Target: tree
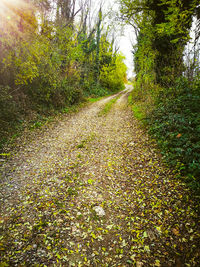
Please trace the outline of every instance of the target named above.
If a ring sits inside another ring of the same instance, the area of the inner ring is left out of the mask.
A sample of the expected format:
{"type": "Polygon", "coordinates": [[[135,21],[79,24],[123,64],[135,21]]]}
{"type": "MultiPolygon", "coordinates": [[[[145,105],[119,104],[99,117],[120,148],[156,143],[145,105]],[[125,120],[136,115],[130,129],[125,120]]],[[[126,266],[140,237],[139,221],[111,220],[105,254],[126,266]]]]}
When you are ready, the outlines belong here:
{"type": "Polygon", "coordinates": [[[123,18],[135,25],[136,25],[140,32],[140,45],[138,42],[138,50],[143,38],[146,40],[146,34],[149,35],[149,40],[148,44],[155,53],[153,58],[154,64],[152,64],[155,72],[155,81],[164,86],[170,86],[174,81],[183,71],[183,53],[184,47],[189,37],[189,30],[191,26],[193,13],[198,5],[198,0],[183,0],[185,1],[173,0],[168,1],[162,0],[141,0],[143,1],[136,0],[132,1],[128,0],[121,0],[121,11],[123,18]]]}
{"type": "Polygon", "coordinates": [[[100,6],[99,12],[97,25],[96,42],[96,80],[98,84],[99,82],[100,66],[100,47],[101,31],[102,15],[102,10],[100,6]]]}
{"type": "Polygon", "coordinates": [[[116,54],[113,58],[112,56],[111,62],[102,66],[101,68],[100,75],[100,81],[104,87],[109,88],[110,91],[114,92],[119,90],[124,89],[124,83],[126,82],[127,78],[127,73],[126,75],[127,68],[123,61],[124,59],[124,57],[120,54],[116,54]]]}

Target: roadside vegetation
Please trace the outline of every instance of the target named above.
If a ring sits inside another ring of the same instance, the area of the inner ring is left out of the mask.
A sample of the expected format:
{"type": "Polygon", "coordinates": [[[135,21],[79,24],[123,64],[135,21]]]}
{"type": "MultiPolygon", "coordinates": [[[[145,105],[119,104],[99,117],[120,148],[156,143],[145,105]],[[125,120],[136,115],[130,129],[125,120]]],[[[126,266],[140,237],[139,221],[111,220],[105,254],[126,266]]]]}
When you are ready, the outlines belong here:
{"type": "Polygon", "coordinates": [[[199,195],[200,187],[200,70],[199,66],[200,46],[200,12],[199,1],[193,0],[189,0],[180,1],[174,0],[166,1],[162,0],[142,1],[127,1],[121,0],[121,13],[124,20],[134,26],[137,37],[137,42],[133,48],[136,77],[134,83],[134,89],[130,98],[131,98],[134,113],[138,119],[142,121],[148,128],[153,137],[156,139],[164,157],[168,163],[179,171],[185,182],[199,195]],[[192,28],[193,35],[191,39],[189,34],[192,28]]]}
{"type": "Polygon", "coordinates": [[[27,122],[34,121],[36,127],[43,123],[41,118],[46,118],[59,111],[67,110],[74,105],[89,97],[98,97],[113,93],[124,88],[124,83],[126,79],[126,67],[123,61],[123,56],[116,51],[115,44],[115,37],[111,38],[112,34],[112,28],[105,20],[106,16],[100,4],[96,11],[92,11],[92,5],[91,1],[79,1],[79,5],[76,1],[39,1],[10,1],[0,0],[0,7],[1,16],[0,27],[0,122],[1,126],[0,131],[0,150],[11,135],[12,138],[26,127],[27,122]]]}

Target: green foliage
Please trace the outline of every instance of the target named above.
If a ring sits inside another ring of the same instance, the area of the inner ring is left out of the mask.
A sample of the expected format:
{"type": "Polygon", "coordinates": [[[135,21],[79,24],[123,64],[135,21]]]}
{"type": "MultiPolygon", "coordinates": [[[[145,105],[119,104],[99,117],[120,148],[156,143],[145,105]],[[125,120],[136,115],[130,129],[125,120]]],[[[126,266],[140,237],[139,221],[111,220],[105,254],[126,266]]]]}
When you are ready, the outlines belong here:
{"type": "Polygon", "coordinates": [[[182,0],[184,1],[171,0],[166,3],[166,1],[165,0],[161,0],[160,6],[164,8],[165,19],[164,23],[157,24],[157,28],[156,30],[160,35],[164,35],[173,36],[173,40],[170,41],[173,43],[183,42],[186,43],[189,39],[189,30],[191,26],[192,21],[192,17],[196,8],[198,4],[198,0],[182,0]]]}
{"type": "MultiPolygon", "coordinates": [[[[112,91],[118,90],[123,87],[123,79],[120,73],[119,68],[122,64],[112,49],[113,44],[109,43],[107,35],[103,31],[103,14],[101,10],[98,15],[97,23],[91,31],[84,25],[82,30],[76,25],[62,17],[64,13],[57,14],[56,19],[51,21],[46,14],[51,11],[51,3],[47,5],[39,1],[35,7],[26,8],[13,4],[11,13],[15,12],[18,16],[12,16],[12,20],[6,22],[6,16],[2,20],[6,25],[0,36],[0,103],[1,107],[0,118],[2,127],[0,135],[2,140],[15,124],[17,125],[31,114],[42,114],[51,112],[57,110],[63,110],[83,100],[83,96],[103,96],[108,94],[112,91]],[[103,71],[112,61],[113,68],[109,70],[103,71]],[[102,81],[99,81],[100,70],[103,75],[102,81]],[[105,82],[111,79],[110,83],[105,82]],[[114,78],[116,73],[116,82],[114,78]],[[120,66],[116,67],[119,62],[120,66]]],[[[9,13],[10,7],[6,6],[5,11],[9,13]]],[[[36,122],[35,128],[40,127],[40,123],[36,122]]],[[[61,5],[59,9],[65,9],[65,5],[61,5]]],[[[4,9],[4,2],[2,5],[4,9]]]]}
{"type": "Polygon", "coordinates": [[[150,1],[146,0],[141,1],[135,0],[133,1],[121,0],[121,11],[126,21],[130,23],[136,27],[138,31],[138,41],[134,51],[135,59],[135,68],[139,82],[142,86],[148,80],[147,84],[153,80],[154,82],[158,83],[162,86],[172,86],[176,79],[181,75],[184,70],[183,61],[183,54],[184,46],[189,38],[189,30],[191,26],[192,17],[198,4],[198,0],[186,0],[182,1],[176,0],[164,1],[166,0],[154,0],[150,1]]]}
{"type": "Polygon", "coordinates": [[[149,119],[150,127],[150,133],[156,138],[164,156],[169,163],[175,167],[180,161],[182,163],[181,168],[181,173],[187,176],[186,181],[195,189],[200,189],[200,138],[200,79],[197,78],[193,83],[184,78],[177,81],[175,86],[167,92],[163,91],[158,99],[158,103],[155,109],[152,113],[149,119]]]}
{"type": "Polygon", "coordinates": [[[93,97],[97,96],[95,97],[100,97],[105,96],[110,94],[110,91],[106,88],[105,88],[100,84],[93,83],[91,84],[87,87],[87,90],[85,87],[84,94],[87,98],[89,96],[93,97]]]}
{"type": "MultiPolygon", "coordinates": [[[[134,58],[135,68],[137,75],[134,92],[134,99],[137,100],[142,99],[147,96],[146,95],[154,86],[156,78],[155,69],[155,64],[156,52],[152,47],[152,40],[153,36],[151,30],[147,30],[146,26],[144,29],[140,31],[138,38],[138,42],[135,48],[134,58]]],[[[148,29],[150,29],[150,25],[148,23],[148,29]]]]}
{"type": "Polygon", "coordinates": [[[124,57],[120,55],[116,55],[116,56],[109,65],[105,65],[101,68],[100,77],[100,81],[103,86],[113,92],[124,89],[124,84],[126,80],[126,74],[127,68],[125,64],[123,62],[124,57]]]}
{"type": "Polygon", "coordinates": [[[14,120],[15,122],[18,120],[19,125],[21,122],[19,119],[19,108],[12,95],[11,94],[11,88],[8,86],[6,86],[0,85],[0,110],[0,126],[1,124],[0,131],[0,149],[1,147],[5,141],[7,136],[9,135],[10,128],[15,126],[16,123],[14,125],[13,122],[14,120]]]}
{"type": "MultiPolygon", "coordinates": [[[[137,28],[138,32],[137,39],[137,44],[133,47],[136,76],[136,80],[133,91],[131,95],[132,99],[133,112],[138,119],[147,122],[151,134],[155,137],[164,156],[169,163],[187,177],[186,180],[191,187],[198,190],[200,187],[200,138],[199,140],[200,132],[200,95],[199,68],[194,66],[195,70],[195,75],[188,80],[182,76],[185,69],[184,62],[183,53],[185,45],[189,39],[189,32],[193,17],[199,1],[195,0],[173,0],[167,1],[163,0],[141,1],[136,0],[132,1],[121,0],[121,11],[125,19],[137,28]]],[[[196,64],[197,56],[195,59],[195,51],[193,61],[196,64]]]]}
{"type": "Polygon", "coordinates": [[[11,119],[16,117],[16,104],[11,94],[11,88],[8,86],[6,86],[0,85],[0,92],[1,96],[0,101],[1,110],[0,115],[0,120],[3,121],[4,119],[7,120],[11,119]]]}
{"type": "Polygon", "coordinates": [[[105,104],[104,108],[100,111],[99,116],[106,115],[111,109],[114,103],[116,103],[117,99],[118,101],[119,96],[119,95],[113,98],[107,103],[105,104]]]}
{"type": "Polygon", "coordinates": [[[89,102],[93,103],[98,101],[102,99],[102,97],[94,97],[96,98],[90,98],[89,99],[88,98],[89,102]]]}
{"type": "Polygon", "coordinates": [[[136,104],[132,106],[132,108],[135,118],[137,118],[138,120],[142,120],[146,117],[144,117],[144,113],[142,111],[140,106],[136,104]]]}

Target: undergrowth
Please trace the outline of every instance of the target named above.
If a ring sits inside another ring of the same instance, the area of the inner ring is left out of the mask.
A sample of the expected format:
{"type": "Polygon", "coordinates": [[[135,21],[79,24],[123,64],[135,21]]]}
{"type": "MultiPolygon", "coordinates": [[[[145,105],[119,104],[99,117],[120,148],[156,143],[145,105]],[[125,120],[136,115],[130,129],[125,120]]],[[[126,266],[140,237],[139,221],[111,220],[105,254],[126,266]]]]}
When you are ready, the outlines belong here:
{"type": "Polygon", "coordinates": [[[162,90],[155,100],[154,106],[151,112],[148,114],[144,112],[144,107],[146,103],[142,101],[134,103],[132,99],[132,108],[136,118],[144,123],[152,137],[155,138],[163,156],[167,163],[178,171],[184,179],[188,186],[198,195],[200,195],[200,89],[200,80],[198,79],[190,83],[186,78],[180,78],[173,87],[167,90],[162,90]]]}
{"type": "Polygon", "coordinates": [[[39,111],[34,113],[31,117],[28,115],[23,114],[23,117],[21,114],[21,119],[11,120],[5,131],[5,129],[4,128],[0,130],[0,151],[4,151],[5,145],[9,145],[13,144],[17,137],[19,137],[23,132],[26,129],[33,131],[36,129],[41,128],[46,124],[55,120],[56,117],[62,114],[65,114],[77,112],[86,102],[85,101],[73,105],[71,106],[67,106],[60,109],[52,109],[45,113],[46,112],[39,113],[39,111]]]}
{"type": "MultiPolygon", "coordinates": [[[[60,114],[76,112],[84,105],[88,102],[96,102],[106,96],[114,94],[114,93],[104,89],[100,90],[101,91],[91,89],[92,96],[91,94],[89,98],[84,97],[80,101],[69,106],[69,105],[63,106],[65,107],[55,109],[55,107],[51,107],[51,108],[43,106],[35,106],[34,109],[31,109],[24,114],[24,112],[18,112],[11,110],[13,115],[8,117],[8,122],[2,122],[5,124],[0,130],[0,151],[3,151],[5,145],[14,143],[15,139],[21,135],[26,128],[32,131],[36,129],[41,128],[46,124],[54,120],[56,116],[60,114]]],[[[0,123],[1,121],[1,115],[4,116],[3,112],[1,112],[0,117],[0,123]]],[[[5,111],[7,112],[7,107],[5,107],[5,111]]]]}

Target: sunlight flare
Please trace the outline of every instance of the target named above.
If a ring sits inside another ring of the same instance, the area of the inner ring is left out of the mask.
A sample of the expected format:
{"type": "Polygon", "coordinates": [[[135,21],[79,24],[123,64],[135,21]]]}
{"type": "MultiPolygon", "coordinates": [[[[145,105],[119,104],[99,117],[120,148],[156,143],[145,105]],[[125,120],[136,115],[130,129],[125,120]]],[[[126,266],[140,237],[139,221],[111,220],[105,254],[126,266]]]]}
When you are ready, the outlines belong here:
{"type": "Polygon", "coordinates": [[[19,33],[20,29],[20,26],[23,20],[26,23],[30,23],[30,15],[32,11],[32,7],[29,2],[30,1],[20,0],[0,0],[0,28],[1,32],[8,32],[8,31],[13,33],[18,31],[19,33]]]}

